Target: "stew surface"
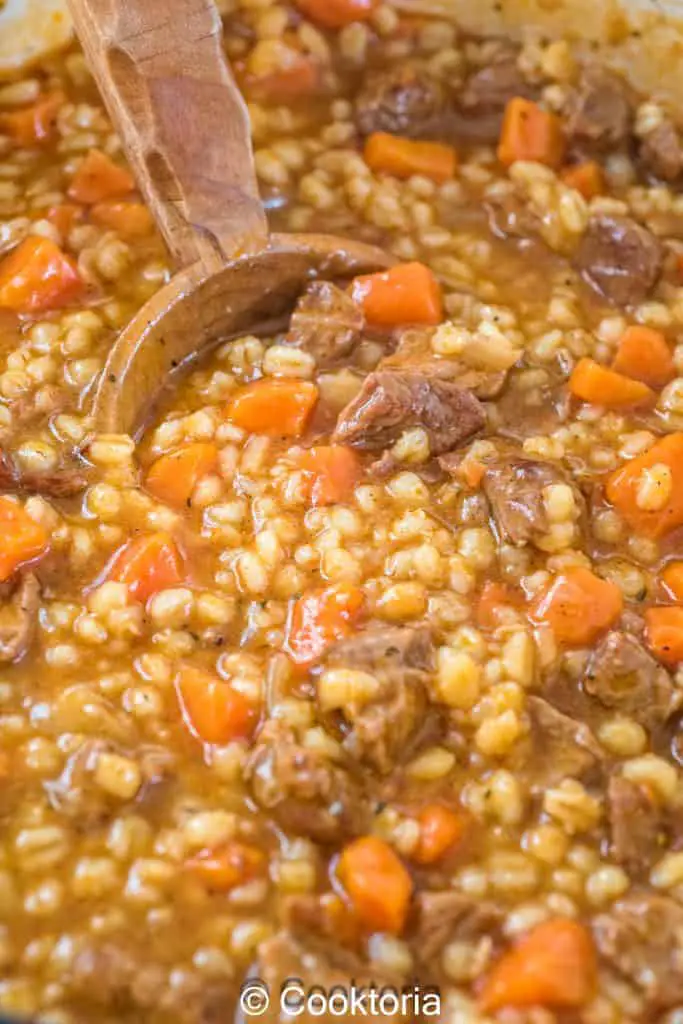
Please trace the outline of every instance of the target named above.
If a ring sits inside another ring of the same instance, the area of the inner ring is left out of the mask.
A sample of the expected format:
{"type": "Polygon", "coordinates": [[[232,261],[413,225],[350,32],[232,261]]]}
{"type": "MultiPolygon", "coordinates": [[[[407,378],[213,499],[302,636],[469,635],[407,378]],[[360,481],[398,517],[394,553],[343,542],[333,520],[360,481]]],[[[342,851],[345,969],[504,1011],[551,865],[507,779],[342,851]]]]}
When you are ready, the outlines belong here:
{"type": "Polygon", "coordinates": [[[438,18],[410,16],[379,0],[237,0],[225,6],[226,50],[250,107],[260,187],[275,229],[330,231],[382,244],[400,261],[392,271],[352,281],[312,281],[281,334],[226,342],[179,384],[142,439],[95,435],[88,415],[99,372],[116,333],[171,274],[169,259],[135,188],[80,52],[62,53],[0,85],[0,1010],[55,1024],[190,1024],[279,1019],[284,979],[318,987],[318,1003],[292,996],[289,1019],[332,1021],[341,1014],[319,996],[337,986],[389,993],[378,1015],[395,1022],[436,1018],[464,1024],[682,1024],[683,989],[683,134],[659,99],[639,97],[594,54],[578,55],[566,41],[471,39],[438,18]],[[259,1006],[255,978],[270,988],[270,1009],[259,1006]],[[397,1005],[398,992],[420,993],[424,1001],[397,1005]]]}

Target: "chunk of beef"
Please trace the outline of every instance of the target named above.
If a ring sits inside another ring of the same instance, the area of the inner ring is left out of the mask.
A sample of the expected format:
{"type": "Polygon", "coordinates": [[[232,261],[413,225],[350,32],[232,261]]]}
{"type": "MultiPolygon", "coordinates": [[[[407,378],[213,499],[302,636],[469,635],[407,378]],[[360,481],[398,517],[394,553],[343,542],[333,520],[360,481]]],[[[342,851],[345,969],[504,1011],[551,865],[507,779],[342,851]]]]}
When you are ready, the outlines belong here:
{"type": "Polygon", "coordinates": [[[609,912],[598,915],[593,922],[593,932],[599,953],[606,964],[639,990],[646,1003],[646,1011],[662,1010],[683,1002],[683,906],[670,898],[649,892],[633,892],[614,905],[609,912]]]}
{"type": "Polygon", "coordinates": [[[284,903],[282,915],[282,924],[294,937],[302,940],[319,939],[338,939],[341,946],[345,945],[345,936],[340,934],[339,921],[339,905],[337,897],[333,894],[312,895],[311,894],[290,896],[284,903]]]}
{"type": "Polygon", "coordinates": [[[641,159],[647,169],[658,178],[670,182],[678,178],[683,172],[683,147],[679,133],[674,123],[669,119],[664,119],[661,123],[645,136],[641,143],[639,153],[641,159]]]}
{"type": "MultiPolygon", "coordinates": [[[[449,476],[457,479],[461,477],[461,470],[466,459],[466,451],[458,450],[438,457],[437,463],[441,470],[449,476]]],[[[484,500],[486,507],[486,519],[488,520],[490,512],[487,500],[484,495],[484,500]]]]}
{"type": "MultiPolygon", "coordinates": [[[[368,475],[375,480],[386,480],[405,467],[401,459],[396,458],[391,449],[384,451],[379,458],[374,460],[368,467],[368,475]]],[[[413,470],[428,484],[436,482],[441,478],[440,471],[436,479],[432,479],[432,470],[436,465],[432,459],[425,462],[415,463],[413,470]]]]}
{"type": "Polygon", "coordinates": [[[9,663],[17,661],[25,655],[33,642],[38,623],[41,588],[35,574],[28,572],[23,572],[15,583],[11,584],[7,596],[3,595],[0,607],[0,663],[9,663]]]}
{"type": "MultiPolygon", "coordinates": [[[[501,539],[507,543],[520,546],[530,543],[537,543],[549,534],[551,527],[544,500],[544,489],[552,485],[569,483],[564,475],[554,464],[523,458],[506,458],[493,463],[483,476],[483,489],[491,504],[494,519],[501,539]]],[[[573,489],[577,520],[583,508],[583,499],[577,489],[573,489]]]]}
{"type": "Polygon", "coordinates": [[[74,462],[64,463],[53,470],[45,471],[30,471],[20,470],[6,452],[0,450],[0,491],[15,493],[38,494],[53,498],[71,497],[80,493],[88,486],[88,480],[82,468],[74,462]]]}
{"type": "MultiPolygon", "coordinates": [[[[457,532],[459,527],[488,527],[491,513],[490,505],[486,496],[482,491],[466,491],[457,497],[453,503],[449,502],[448,515],[429,513],[453,532],[457,532]]],[[[464,480],[463,473],[464,456],[462,451],[440,456],[436,462],[439,469],[460,482],[464,480]]],[[[433,482],[441,482],[441,477],[437,477],[433,482]]]]}
{"type": "Polygon", "coordinates": [[[622,146],[629,138],[633,116],[628,86],[622,78],[605,68],[592,66],[583,70],[579,85],[569,99],[565,129],[570,141],[580,150],[603,151],[622,146]]]}
{"type": "Polygon", "coordinates": [[[369,700],[360,706],[349,705],[345,708],[344,717],[349,730],[344,736],[343,745],[351,757],[374,768],[382,774],[387,774],[398,764],[408,759],[414,751],[413,742],[423,723],[427,705],[426,691],[422,683],[402,673],[394,676],[387,675],[380,679],[377,693],[369,700]]]}
{"type": "Polygon", "coordinates": [[[469,368],[466,370],[455,363],[453,368],[449,370],[440,365],[450,361],[445,359],[424,367],[424,372],[429,373],[435,372],[445,379],[450,379],[462,389],[467,391],[480,400],[487,401],[497,397],[502,393],[507,379],[508,370],[492,371],[482,371],[469,368]]]}
{"type": "MultiPolygon", "coordinates": [[[[100,739],[87,739],[68,757],[60,775],[45,782],[44,788],[51,806],[62,816],[76,821],[81,828],[93,828],[108,820],[120,811],[120,802],[109,796],[96,781],[95,774],[99,759],[103,753],[121,753],[119,745],[100,739]]],[[[167,749],[150,745],[139,748],[136,752],[136,758],[141,770],[142,784],[135,797],[138,803],[147,803],[172,776],[175,765],[175,758],[167,749]]]]}
{"type": "MultiPolygon", "coordinates": [[[[341,986],[348,992],[351,986],[381,989],[387,985],[398,990],[407,980],[402,973],[371,964],[357,952],[344,946],[338,931],[331,930],[332,918],[325,914],[322,901],[314,897],[299,897],[289,900],[285,910],[284,927],[275,935],[259,945],[255,974],[264,981],[272,993],[279,993],[284,982],[291,978],[300,979],[304,991],[308,991],[314,986],[320,986],[329,992],[334,986],[341,986]]],[[[304,1008],[295,1017],[304,1024],[332,1024],[340,1018],[331,1012],[313,1015],[304,1008]]],[[[292,1020],[293,1016],[280,1013],[277,999],[272,999],[270,1009],[260,1018],[267,1024],[292,1020]]],[[[398,1013],[385,1016],[391,1024],[409,1020],[398,1013]]]]}
{"type": "Polygon", "coordinates": [[[530,207],[528,202],[517,191],[513,191],[490,197],[484,204],[488,217],[489,226],[495,236],[505,239],[534,240],[538,238],[541,226],[540,218],[530,207]]]}
{"type": "Polygon", "coordinates": [[[335,843],[364,831],[368,823],[369,812],[361,787],[344,767],[324,757],[320,752],[306,748],[297,739],[292,729],[272,719],[262,729],[245,767],[245,778],[258,805],[270,814],[285,831],[307,836],[320,843],[335,843]]]}
{"type": "Polygon", "coordinates": [[[337,442],[368,450],[380,450],[394,444],[407,428],[418,426],[424,428],[429,437],[431,453],[437,455],[452,449],[479,431],[485,423],[484,408],[473,394],[449,380],[435,378],[420,371],[379,370],[366,378],[360,392],[340,413],[334,437],[337,442]]]}
{"type": "Polygon", "coordinates": [[[434,647],[430,630],[423,627],[419,628],[386,626],[367,630],[349,639],[338,642],[331,650],[326,661],[329,665],[361,669],[374,674],[414,673],[421,678],[434,669],[434,647]]]}
{"type": "Polygon", "coordinates": [[[328,367],[349,354],[361,339],[364,322],[362,311],[349,295],[328,281],[317,281],[310,283],[298,301],[291,318],[287,341],[306,350],[315,358],[318,368],[328,367]]]}
{"type": "Polygon", "coordinates": [[[620,775],[613,774],[609,780],[607,794],[607,814],[610,830],[610,851],[615,860],[624,866],[631,875],[646,871],[655,859],[662,854],[666,836],[666,822],[663,810],[648,790],[620,775]]]}
{"type": "Polygon", "coordinates": [[[383,774],[388,774],[398,762],[410,756],[413,751],[412,745],[424,722],[427,705],[426,681],[434,666],[434,650],[429,630],[404,627],[387,627],[369,631],[335,645],[327,660],[327,666],[360,669],[372,675],[376,680],[377,688],[373,696],[356,705],[349,703],[339,710],[343,717],[343,746],[355,760],[369,765],[383,774]]]}
{"type": "Polygon", "coordinates": [[[170,750],[165,747],[152,744],[143,744],[135,752],[135,757],[141,769],[142,785],[136,797],[136,803],[144,805],[147,810],[153,802],[162,798],[173,784],[176,778],[176,757],[170,750]]]}
{"type": "Polygon", "coordinates": [[[429,969],[434,969],[435,963],[445,946],[454,941],[473,942],[481,938],[491,945],[499,940],[503,916],[501,910],[492,903],[485,900],[476,899],[452,890],[420,892],[416,899],[416,923],[411,943],[416,961],[429,969]]]}
{"type": "Polygon", "coordinates": [[[502,390],[507,376],[507,370],[482,370],[474,369],[462,360],[451,358],[434,358],[432,347],[433,329],[409,328],[401,332],[395,351],[384,357],[378,367],[378,371],[393,370],[401,372],[412,371],[434,379],[449,381],[464,390],[470,391],[477,398],[487,400],[498,396],[502,390]]]}
{"type": "Polygon", "coordinates": [[[28,472],[21,472],[17,480],[18,490],[28,494],[37,494],[50,498],[63,498],[74,497],[82,493],[88,485],[88,479],[85,473],[74,465],[63,465],[52,471],[28,472]]]}
{"type": "Polygon", "coordinates": [[[575,265],[586,281],[610,303],[624,307],[637,304],[645,300],[657,283],[662,269],[663,251],[661,244],[652,233],[629,217],[600,215],[591,218],[575,254],[575,265]]]}
{"type": "Polygon", "coordinates": [[[14,425],[26,426],[41,420],[45,421],[48,417],[65,411],[70,403],[61,388],[56,385],[45,385],[37,391],[30,391],[22,393],[10,403],[10,408],[14,425]]]}
{"type": "Polygon", "coordinates": [[[8,454],[4,450],[0,449],[0,491],[13,491],[16,485],[16,469],[8,454]]]}
{"type": "Polygon", "coordinates": [[[430,137],[440,134],[441,122],[446,110],[446,98],[442,86],[424,71],[409,63],[403,63],[387,69],[371,71],[367,75],[355,101],[356,123],[361,135],[368,135],[374,132],[386,132],[412,138],[430,137]]]}
{"type": "Polygon", "coordinates": [[[579,778],[585,776],[598,766],[603,759],[603,753],[590,728],[585,724],[560,711],[541,697],[529,696],[527,700],[527,709],[530,721],[530,731],[526,745],[522,743],[520,773],[530,778],[530,783],[540,789],[554,785],[566,777],[579,778]]]}
{"type": "Polygon", "coordinates": [[[591,656],[582,681],[584,690],[607,708],[616,709],[625,714],[634,717],[648,729],[662,724],[681,708],[681,693],[674,686],[668,672],[655,660],[638,640],[625,632],[613,631],[606,636],[591,656]]]}
{"type": "Polygon", "coordinates": [[[504,52],[495,60],[474,72],[468,77],[458,98],[460,107],[465,111],[473,115],[502,114],[509,100],[515,97],[521,96],[530,99],[534,98],[538,91],[537,87],[528,82],[519,67],[516,56],[508,52],[504,52]]]}

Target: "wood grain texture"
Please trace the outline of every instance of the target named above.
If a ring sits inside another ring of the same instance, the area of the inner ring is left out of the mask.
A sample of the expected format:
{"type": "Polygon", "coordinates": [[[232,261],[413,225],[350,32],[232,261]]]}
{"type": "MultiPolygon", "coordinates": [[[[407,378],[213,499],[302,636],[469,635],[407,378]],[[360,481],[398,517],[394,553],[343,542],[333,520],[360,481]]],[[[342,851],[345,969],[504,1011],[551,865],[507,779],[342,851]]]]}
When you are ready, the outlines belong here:
{"type": "Polygon", "coordinates": [[[317,276],[336,279],[386,268],[395,262],[380,249],[360,243],[349,243],[331,236],[283,235],[272,237],[269,247],[258,253],[235,258],[218,273],[206,279],[197,265],[182,271],[144,306],[115,342],[100,379],[93,412],[97,432],[139,434],[148,421],[159,398],[195,360],[217,344],[246,333],[262,333],[283,328],[294,304],[307,282],[317,276]]]}
{"type": "Polygon", "coordinates": [[[79,37],[130,162],[153,215],[180,267],[173,280],[147,303],[118,338],[110,352],[94,400],[94,421],[97,432],[139,434],[160,396],[193,361],[216,344],[242,334],[276,329],[284,324],[305,284],[315,276],[342,278],[391,266],[393,259],[372,245],[323,235],[285,235],[269,237],[266,218],[258,194],[246,108],[223,55],[221,24],[213,0],[69,0],[79,37]]]}
{"type": "Polygon", "coordinates": [[[118,130],[139,185],[173,255],[182,268],[198,262],[208,274],[239,253],[256,251],[266,243],[267,227],[256,184],[247,110],[224,57],[220,17],[212,0],[68,0],[77,31],[103,97],[118,130]]]}

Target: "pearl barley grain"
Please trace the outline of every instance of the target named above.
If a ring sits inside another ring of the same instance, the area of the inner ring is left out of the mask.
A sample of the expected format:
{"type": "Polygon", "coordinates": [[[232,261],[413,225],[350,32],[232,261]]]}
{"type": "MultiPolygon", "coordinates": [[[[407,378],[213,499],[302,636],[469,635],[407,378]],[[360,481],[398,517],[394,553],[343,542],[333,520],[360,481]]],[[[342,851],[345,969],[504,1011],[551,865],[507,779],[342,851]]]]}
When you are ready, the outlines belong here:
{"type": "Polygon", "coordinates": [[[98,758],[94,773],[94,778],[97,785],[107,793],[122,800],[128,800],[133,798],[139,790],[142,783],[142,777],[140,769],[136,762],[123,756],[105,752],[101,754],[98,758]]]}

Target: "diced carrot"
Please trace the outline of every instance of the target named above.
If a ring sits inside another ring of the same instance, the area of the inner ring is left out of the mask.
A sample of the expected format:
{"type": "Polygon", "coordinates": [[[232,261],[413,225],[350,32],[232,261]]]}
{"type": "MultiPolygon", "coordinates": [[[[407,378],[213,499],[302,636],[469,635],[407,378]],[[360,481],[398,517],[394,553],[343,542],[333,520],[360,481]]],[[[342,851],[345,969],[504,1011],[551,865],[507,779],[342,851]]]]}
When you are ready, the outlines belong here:
{"type": "Polygon", "coordinates": [[[350,584],[341,584],[311,591],[298,599],[293,606],[289,618],[285,649],[292,661],[298,666],[307,667],[318,661],[332,644],[350,635],[362,611],[364,598],[362,590],[350,584]]]}
{"type": "Polygon", "coordinates": [[[252,845],[233,840],[214,850],[206,849],[185,861],[185,868],[212,890],[225,893],[258,877],[264,873],[267,862],[264,852],[252,845]]]}
{"type": "Polygon", "coordinates": [[[469,488],[475,490],[479,487],[487,470],[486,464],[473,457],[465,457],[458,467],[457,474],[469,488]]]}
{"type": "Polygon", "coordinates": [[[8,136],[21,147],[30,147],[47,143],[54,137],[56,130],[58,113],[65,99],[64,94],[60,92],[55,92],[39,98],[36,103],[32,106],[15,111],[0,114],[0,131],[8,136]]]}
{"type": "Polygon", "coordinates": [[[672,561],[667,564],[661,574],[661,579],[669,594],[677,601],[683,602],[683,561],[672,561]]]}
{"type": "Polygon", "coordinates": [[[57,228],[63,238],[67,236],[74,226],[82,216],[83,212],[82,208],[76,204],[68,203],[62,203],[49,208],[46,215],[46,219],[57,228]]]}
{"type": "Polygon", "coordinates": [[[607,498],[615,507],[626,522],[637,533],[655,540],[683,524],[683,431],[667,435],[658,441],[644,454],[633,459],[608,477],[605,490],[607,498]],[[668,468],[671,476],[671,490],[668,500],[660,509],[641,508],[638,502],[639,488],[644,479],[643,473],[658,466],[668,468]]]}
{"type": "Polygon", "coordinates": [[[497,628],[501,623],[501,612],[506,608],[515,607],[518,603],[516,596],[509,586],[503,583],[492,581],[486,581],[483,586],[475,606],[475,619],[479,628],[490,630],[497,628]]]}
{"type": "Polygon", "coordinates": [[[243,79],[244,89],[250,95],[266,103],[282,103],[288,101],[293,101],[313,95],[319,89],[321,82],[321,64],[310,56],[301,54],[287,66],[267,74],[258,75],[244,74],[243,79]]]}
{"type": "Polygon", "coordinates": [[[335,29],[342,28],[354,22],[367,21],[380,0],[295,0],[296,6],[304,15],[324,28],[335,29]]]}
{"type": "Polygon", "coordinates": [[[674,363],[670,348],[662,332],[642,325],[633,325],[628,327],[620,339],[613,364],[613,369],[633,379],[657,389],[664,387],[676,374],[674,363]]]}
{"type": "Polygon", "coordinates": [[[38,558],[47,551],[49,544],[49,537],[45,528],[29,516],[23,506],[3,495],[0,499],[0,581],[4,582],[21,566],[38,558]]]}
{"type": "Polygon", "coordinates": [[[176,690],[184,722],[193,736],[205,743],[222,745],[237,739],[250,739],[258,720],[258,711],[255,705],[229,683],[217,676],[194,666],[182,665],[176,679],[176,690]]]}
{"type": "Polygon", "coordinates": [[[109,156],[97,149],[91,149],[86,156],[74,175],[68,191],[69,196],[76,201],[88,205],[94,204],[130,193],[135,187],[135,182],[129,171],[115,163],[109,156]]]}
{"type": "Polygon", "coordinates": [[[621,591],[613,582],[602,579],[586,568],[577,567],[568,569],[553,579],[533,601],[530,610],[531,620],[539,624],[546,624],[551,627],[558,642],[567,646],[583,646],[591,644],[616,622],[622,613],[623,601],[621,591]]]}
{"type": "Polygon", "coordinates": [[[6,308],[18,313],[33,313],[62,307],[82,294],[84,287],[75,262],[51,240],[38,236],[29,236],[0,263],[0,308],[6,308]]]}
{"type": "Polygon", "coordinates": [[[577,190],[587,201],[606,192],[606,185],[604,173],[600,165],[595,161],[590,160],[567,167],[562,171],[561,178],[566,185],[577,190]]]}
{"type": "Polygon", "coordinates": [[[189,505],[192,494],[200,479],[214,470],[218,459],[218,450],[213,443],[197,442],[160,457],[151,465],[146,478],[146,488],[154,497],[173,506],[182,507],[189,505]]]}
{"type": "Polygon", "coordinates": [[[412,854],[412,859],[417,863],[424,866],[436,863],[454,849],[461,841],[466,831],[468,820],[465,814],[454,811],[440,804],[430,804],[420,812],[417,819],[420,829],[420,836],[416,847],[412,854]]]}
{"type": "Polygon", "coordinates": [[[585,926],[572,919],[554,918],[537,925],[519,939],[511,950],[496,963],[485,981],[480,994],[480,1007],[484,1013],[492,1013],[504,1007],[518,1007],[539,1006],[547,1008],[579,1008],[592,998],[595,990],[597,969],[596,953],[591,935],[585,926]]]}
{"type": "Polygon", "coordinates": [[[92,222],[115,231],[125,239],[138,239],[148,236],[153,231],[153,222],[150,212],[142,203],[130,201],[112,200],[106,200],[95,204],[91,209],[90,214],[92,222]]]}
{"type": "Polygon", "coordinates": [[[655,395],[647,385],[601,365],[592,359],[587,357],[579,360],[570,376],[569,385],[571,393],[582,401],[611,408],[623,408],[655,401],[655,395]]]}
{"type": "Polygon", "coordinates": [[[556,168],[561,166],[565,151],[565,141],[560,120],[555,114],[545,111],[533,102],[521,97],[513,97],[506,106],[497,154],[500,162],[507,167],[517,161],[532,161],[556,168]]]}
{"type": "Polygon", "coordinates": [[[343,849],[338,862],[337,875],[350,901],[352,908],[365,928],[372,931],[385,932],[398,935],[404,929],[412,893],[412,883],[409,873],[396,853],[385,841],[373,836],[365,836],[350,843],[343,849]]]}
{"type": "Polygon", "coordinates": [[[229,420],[243,429],[253,433],[297,437],[304,433],[318,398],[318,389],[314,384],[304,381],[268,378],[253,382],[240,389],[229,402],[226,414],[229,420]]]}
{"type": "Polygon", "coordinates": [[[186,579],[182,556],[173,538],[163,531],[153,534],[142,536],[129,541],[114,555],[106,573],[106,579],[126,584],[133,599],[143,602],[159,591],[178,585],[186,579]]]}
{"type": "Polygon", "coordinates": [[[352,283],[351,294],[354,301],[362,308],[368,323],[378,326],[391,327],[406,324],[439,324],[444,318],[443,300],[440,285],[429,268],[422,263],[414,262],[395,266],[388,271],[358,277],[352,283]]]}
{"type": "Polygon", "coordinates": [[[362,464],[357,454],[351,449],[343,445],[316,446],[300,451],[294,459],[295,465],[309,475],[311,480],[311,503],[315,506],[322,506],[347,501],[360,477],[362,469],[362,464]]]}
{"type": "Polygon", "coordinates": [[[375,132],[367,138],[364,149],[364,160],[373,171],[386,172],[402,180],[417,174],[441,183],[453,179],[457,166],[457,153],[452,146],[434,142],[417,141],[382,132],[375,132]]]}
{"type": "Polygon", "coordinates": [[[647,644],[652,653],[665,664],[672,667],[678,665],[683,659],[683,607],[675,606],[661,606],[648,609],[644,614],[646,627],[645,635],[647,644]]]}

